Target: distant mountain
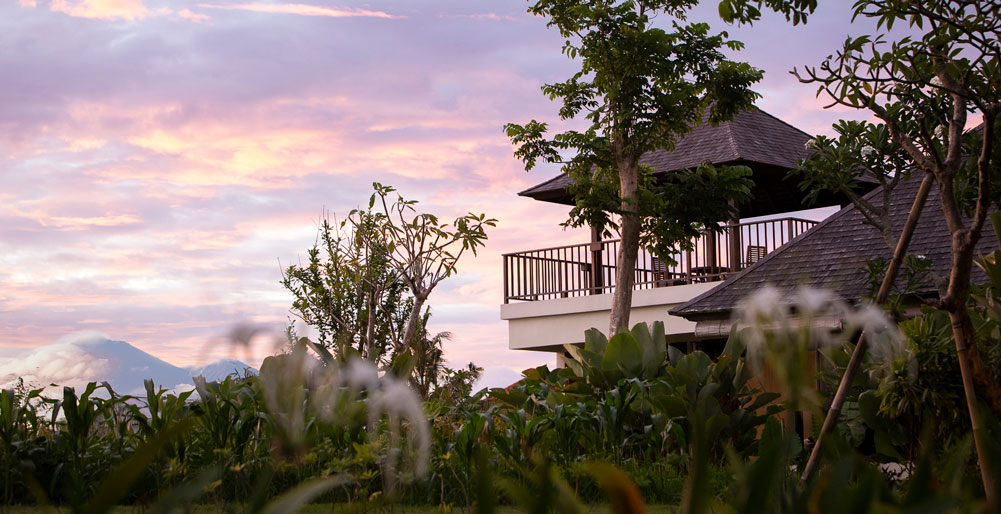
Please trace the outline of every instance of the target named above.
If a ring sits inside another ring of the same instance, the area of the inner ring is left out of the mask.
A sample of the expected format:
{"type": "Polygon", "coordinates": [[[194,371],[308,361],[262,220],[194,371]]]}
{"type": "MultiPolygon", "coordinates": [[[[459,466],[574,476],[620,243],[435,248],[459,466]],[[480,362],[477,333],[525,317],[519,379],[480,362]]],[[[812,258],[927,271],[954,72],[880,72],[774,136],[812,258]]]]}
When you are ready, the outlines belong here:
{"type": "Polygon", "coordinates": [[[34,349],[19,357],[0,361],[0,386],[9,386],[19,377],[23,378],[26,384],[37,387],[47,386],[51,384],[80,388],[90,382],[107,381],[118,394],[144,394],[144,379],[152,379],[158,387],[178,391],[193,389],[193,376],[203,376],[209,380],[220,380],[231,374],[257,373],[255,369],[235,359],[224,359],[204,366],[180,367],[170,364],[123,341],[112,340],[101,334],[93,332],[85,332],[70,335],[53,344],[34,349]]]}
{"type": "Polygon", "coordinates": [[[202,376],[209,380],[221,380],[227,376],[232,375],[242,376],[248,371],[256,375],[257,370],[236,359],[226,358],[203,366],[189,366],[185,368],[192,377],[202,376]]]}

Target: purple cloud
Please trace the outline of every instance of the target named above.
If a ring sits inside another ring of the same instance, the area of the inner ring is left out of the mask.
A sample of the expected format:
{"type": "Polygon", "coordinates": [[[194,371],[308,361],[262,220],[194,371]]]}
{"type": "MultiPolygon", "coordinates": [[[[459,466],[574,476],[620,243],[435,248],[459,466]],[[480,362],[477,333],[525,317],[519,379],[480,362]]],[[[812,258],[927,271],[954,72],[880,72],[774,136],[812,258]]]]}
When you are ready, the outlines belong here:
{"type": "MultiPolygon", "coordinates": [[[[342,215],[366,200],[373,180],[392,184],[427,209],[447,217],[480,210],[501,220],[481,254],[460,264],[460,275],[444,283],[430,300],[436,312],[432,328],[456,333],[446,352],[456,365],[471,360],[518,368],[549,362],[549,355],[506,351],[506,328],[496,312],[500,299],[500,253],[581,241],[585,235],[559,229],[567,208],[520,199],[514,193],[559,172],[549,165],[525,174],[500,127],[534,118],[556,123],[557,107],[539,93],[540,85],[569,77],[575,66],[560,53],[561,39],[540,20],[525,13],[527,3],[442,0],[423,2],[252,2],[133,0],[23,1],[0,4],[0,68],[0,172],[5,186],[0,198],[0,326],[7,336],[0,345],[30,349],[82,328],[95,328],[182,365],[191,356],[219,350],[205,343],[248,318],[279,331],[287,320],[291,297],[281,289],[279,266],[296,262],[315,241],[317,220],[323,212],[342,215]]],[[[748,43],[740,58],[766,71],[761,107],[808,132],[827,133],[832,120],[858,113],[822,111],[811,87],[798,85],[787,72],[794,65],[815,64],[838,46],[850,28],[844,7],[824,4],[807,26],[796,28],[771,17],[751,29],[723,27],[707,5],[696,14],[748,43]]]]}

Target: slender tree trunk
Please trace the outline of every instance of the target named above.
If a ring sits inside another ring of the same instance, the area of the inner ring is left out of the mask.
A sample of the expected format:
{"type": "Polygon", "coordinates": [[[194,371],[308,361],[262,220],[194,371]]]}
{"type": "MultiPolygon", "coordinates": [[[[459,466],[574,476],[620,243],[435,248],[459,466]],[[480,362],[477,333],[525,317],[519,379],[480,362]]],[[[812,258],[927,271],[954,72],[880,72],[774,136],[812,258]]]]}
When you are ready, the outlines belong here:
{"type": "MultiPolygon", "coordinates": [[[[805,466],[800,481],[804,485],[810,478],[819,466],[823,443],[839,420],[842,408],[866,351],[868,343],[864,331],[859,338],[824,421],[816,443],[805,466]]],[[[901,263],[908,247],[915,228],[934,180],[934,175],[927,172],[916,195],[909,214],[896,245],[893,256],[888,266],[875,300],[876,305],[884,303],[888,297],[896,278],[901,263]]]]}
{"type": "Polygon", "coordinates": [[[948,301],[943,307],[949,312],[960,361],[967,361],[971,382],[980,396],[995,416],[1001,418],[1001,390],[992,371],[985,366],[974,338],[974,329],[968,311],[969,287],[972,264],[974,243],[970,243],[954,249],[953,260],[954,264],[947,294],[948,301]]]}
{"type": "MultiPolygon", "coordinates": [[[[974,328],[967,308],[974,248],[980,236],[979,231],[962,229],[950,226],[953,231],[953,263],[944,308],[949,313],[965,397],[969,413],[975,449],[977,454],[982,480],[989,505],[996,508],[1001,504],[998,496],[995,463],[990,459],[986,449],[985,437],[989,437],[982,424],[977,394],[978,392],[995,415],[1001,417],[1001,392],[990,370],[984,367],[974,336],[974,328]]],[[[943,210],[955,206],[946,204],[955,200],[943,197],[943,210]]]]}
{"type": "Polygon", "coordinates": [[[368,359],[372,353],[372,349],[374,345],[375,311],[377,307],[375,299],[375,291],[370,291],[367,296],[367,314],[366,327],[364,333],[362,349],[361,353],[363,358],[368,359]]]}
{"type": "Polygon", "coordinates": [[[414,303],[410,312],[404,332],[403,337],[396,349],[397,353],[401,353],[407,351],[413,343],[413,339],[422,320],[421,312],[427,297],[426,293],[421,295],[415,295],[414,299],[414,303]]]}
{"type": "Polygon", "coordinates": [[[636,214],[638,195],[638,164],[632,159],[619,159],[620,195],[622,202],[621,207],[623,212],[620,224],[620,233],[621,239],[618,251],[616,266],[616,281],[613,295],[609,325],[609,337],[623,330],[628,330],[637,256],[638,252],[641,221],[636,214]]]}
{"type": "Polygon", "coordinates": [[[973,354],[978,361],[979,356],[974,339],[973,327],[964,303],[961,307],[949,312],[958,358],[966,403],[970,417],[975,449],[977,453],[982,481],[984,486],[988,504],[993,507],[997,507],[999,503],[994,467],[997,464],[987,457],[984,438],[989,436],[985,431],[982,425],[974,382],[974,372],[971,363],[973,354]]]}

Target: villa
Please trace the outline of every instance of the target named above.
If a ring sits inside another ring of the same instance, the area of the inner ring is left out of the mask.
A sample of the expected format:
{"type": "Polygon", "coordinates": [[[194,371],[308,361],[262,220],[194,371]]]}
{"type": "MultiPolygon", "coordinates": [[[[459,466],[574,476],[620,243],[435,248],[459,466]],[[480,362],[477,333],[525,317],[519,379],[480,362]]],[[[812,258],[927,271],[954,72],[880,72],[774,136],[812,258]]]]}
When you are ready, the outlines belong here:
{"type": "MultiPolygon", "coordinates": [[[[721,349],[730,330],[731,310],[742,297],[768,284],[788,292],[801,285],[828,288],[849,302],[860,300],[870,292],[864,263],[880,257],[889,260],[892,252],[877,232],[846,199],[832,194],[818,198],[818,205],[843,207],[823,221],[804,219],[792,213],[808,208],[795,180],[784,179],[808,153],[806,142],[813,137],[760,110],[751,110],[715,127],[703,123],[678,142],[674,151],[654,151],[640,161],[655,168],[657,174],[692,168],[707,161],[715,165],[742,164],[753,169],[753,201],[738,206],[739,220],[731,220],[720,233],[703,235],[693,242],[694,250],[676,253],[677,265],[669,266],[642,248],[639,253],[630,323],[664,321],[670,344],[702,349],[711,354],[721,349]]],[[[593,230],[591,241],[575,245],[515,252],[503,255],[504,297],[500,318],[508,321],[510,349],[552,352],[560,359],[566,344],[581,344],[585,330],[594,326],[606,331],[614,287],[618,241],[597,239],[593,230]]],[[[931,259],[933,273],[945,273],[951,262],[949,235],[944,224],[936,192],[931,193],[911,244],[910,253],[931,259]]],[[[518,194],[537,200],[572,205],[568,177],[560,175],[518,194]]],[[[900,183],[891,196],[890,216],[899,231],[914,199],[919,179],[900,183]]],[[[993,231],[985,230],[977,251],[982,254],[999,247],[993,231]]],[[[871,202],[879,203],[882,197],[875,183],[865,185],[871,202]]],[[[935,294],[934,285],[926,280],[918,294],[935,294]]],[[[973,278],[982,284],[985,275],[977,268],[973,278]]]]}

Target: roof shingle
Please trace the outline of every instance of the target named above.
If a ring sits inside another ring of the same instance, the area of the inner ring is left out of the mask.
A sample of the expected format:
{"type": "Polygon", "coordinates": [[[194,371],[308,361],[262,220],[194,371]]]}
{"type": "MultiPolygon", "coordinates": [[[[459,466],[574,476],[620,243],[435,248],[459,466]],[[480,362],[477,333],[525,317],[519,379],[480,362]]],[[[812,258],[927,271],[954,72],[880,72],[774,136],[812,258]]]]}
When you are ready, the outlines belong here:
{"type": "MultiPolygon", "coordinates": [[[[797,168],[799,160],[808,156],[805,144],[812,136],[759,109],[753,108],[736,114],[732,120],[715,126],[708,123],[707,117],[677,142],[673,151],[661,150],[650,151],[641,158],[641,163],[653,167],[658,174],[696,167],[706,161],[715,165],[740,162],[761,164],[788,169],[797,168]]],[[[573,182],[565,175],[560,175],[523,191],[519,195],[542,200],[549,200],[566,195],[566,188],[573,182]]]]}
{"type": "MultiPolygon", "coordinates": [[[[850,205],[715,288],[671,310],[671,314],[694,320],[725,315],[744,297],[767,285],[775,287],[784,293],[790,293],[798,286],[824,288],[849,301],[858,301],[871,293],[864,266],[866,262],[878,258],[891,260],[892,252],[876,229],[866,223],[860,211],[850,205]]],[[[909,249],[910,254],[926,256],[932,261],[931,271],[940,276],[947,275],[951,262],[951,239],[941,211],[937,187],[933,187],[917,224],[909,249]]],[[[903,225],[921,183],[918,177],[900,183],[890,196],[890,216],[898,232],[903,225]]],[[[979,255],[998,249],[998,241],[991,227],[985,227],[976,251],[979,255]]],[[[882,205],[881,189],[877,188],[866,196],[875,205],[882,205]]],[[[972,279],[978,283],[985,283],[986,277],[978,267],[974,267],[972,279]]],[[[919,286],[919,292],[935,292],[934,287],[928,280],[919,286]]]]}

